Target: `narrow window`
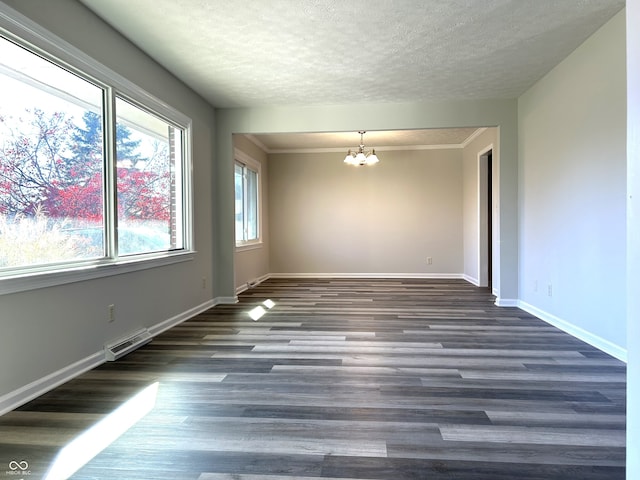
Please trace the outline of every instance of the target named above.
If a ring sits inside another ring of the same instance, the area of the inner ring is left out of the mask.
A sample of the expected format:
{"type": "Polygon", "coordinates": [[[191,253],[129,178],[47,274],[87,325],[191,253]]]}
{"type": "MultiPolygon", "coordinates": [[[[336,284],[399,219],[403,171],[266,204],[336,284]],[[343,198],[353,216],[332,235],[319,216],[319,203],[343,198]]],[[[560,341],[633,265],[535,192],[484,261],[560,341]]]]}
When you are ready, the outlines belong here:
{"type": "Polygon", "coordinates": [[[256,164],[250,166],[246,163],[236,161],[235,166],[235,221],[236,245],[240,246],[253,243],[260,242],[259,222],[259,168],[256,164]]]}

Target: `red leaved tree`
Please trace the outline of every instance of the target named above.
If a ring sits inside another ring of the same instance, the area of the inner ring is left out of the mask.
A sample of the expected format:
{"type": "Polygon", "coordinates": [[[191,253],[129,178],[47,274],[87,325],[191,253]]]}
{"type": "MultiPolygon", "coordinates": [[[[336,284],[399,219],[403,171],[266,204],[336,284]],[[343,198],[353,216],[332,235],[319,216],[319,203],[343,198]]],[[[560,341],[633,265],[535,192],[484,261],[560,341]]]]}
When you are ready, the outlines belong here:
{"type": "Polygon", "coordinates": [[[0,116],[0,213],[10,216],[22,215],[31,216],[46,207],[47,200],[53,187],[67,183],[69,178],[75,173],[66,169],[66,158],[71,131],[74,127],[70,120],[66,118],[64,114],[59,112],[48,114],[39,109],[26,109],[21,117],[0,116]]]}
{"type": "MultiPolygon", "coordinates": [[[[39,212],[43,213],[49,218],[61,218],[90,223],[101,223],[103,218],[104,200],[103,170],[104,166],[102,119],[98,114],[88,111],[83,116],[84,127],[77,126],[62,112],[47,113],[39,109],[26,109],[21,117],[0,117],[0,213],[12,217],[19,215],[32,216],[39,212]]],[[[140,140],[132,139],[132,131],[119,122],[116,128],[116,147],[118,163],[130,167],[118,167],[117,184],[118,210],[121,218],[140,220],[168,220],[170,213],[170,163],[166,144],[156,142],[152,151],[144,159],[139,152],[140,140]]]]}

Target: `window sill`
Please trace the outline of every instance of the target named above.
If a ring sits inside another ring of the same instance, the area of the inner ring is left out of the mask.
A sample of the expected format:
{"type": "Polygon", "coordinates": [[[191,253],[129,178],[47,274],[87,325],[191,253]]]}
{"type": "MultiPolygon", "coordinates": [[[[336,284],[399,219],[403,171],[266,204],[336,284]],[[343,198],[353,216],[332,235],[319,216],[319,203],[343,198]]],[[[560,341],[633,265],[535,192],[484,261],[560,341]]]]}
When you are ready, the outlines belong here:
{"type": "Polygon", "coordinates": [[[168,253],[151,257],[147,256],[143,258],[126,258],[110,263],[93,263],[89,265],[82,265],[75,267],[68,267],[63,270],[40,272],[11,277],[0,278],[0,295],[16,293],[89,280],[123,274],[193,260],[196,252],[191,252],[168,253]]]}
{"type": "Polygon", "coordinates": [[[263,242],[259,242],[242,244],[237,244],[236,247],[236,252],[240,252],[245,251],[259,249],[263,247],[263,242]]]}

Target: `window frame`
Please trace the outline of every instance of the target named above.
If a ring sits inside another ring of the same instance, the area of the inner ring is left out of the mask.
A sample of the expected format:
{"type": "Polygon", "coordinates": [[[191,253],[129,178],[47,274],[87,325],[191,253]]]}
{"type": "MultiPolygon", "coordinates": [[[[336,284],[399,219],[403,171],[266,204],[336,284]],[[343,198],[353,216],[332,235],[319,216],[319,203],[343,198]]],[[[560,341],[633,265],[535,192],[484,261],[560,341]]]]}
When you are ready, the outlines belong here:
{"type": "MultiPolygon", "coordinates": [[[[0,34],[15,43],[103,89],[103,110],[104,134],[106,151],[103,159],[107,182],[115,182],[115,100],[116,95],[134,103],[144,110],[182,131],[182,222],[183,248],[176,250],[169,250],[119,257],[107,248],[105,257],[88,260],[73,260],[47,265],[17,267],[0,274],[0,295],[71,283],[120,274],[192,260],[195,256],[194,241],[192,159],[192,122],[190,118],[62,39],[5,4],[0,3],[0,34]]],[[[117,222],[112,217],[116,199],[110,191],[111,186],[105,183],[105,191],[112,198],[105,198],[105,226],[115,232],[117,222]]],[[[116,241],[111,237],[112,246],[116,241]]]]}
{"type": "MultiPolygon", "coordinates": [[[[262,178],[262,167],[261,163],[237,148],[234,151],[234,179],[235,177],[235,166],[239,164],[248,169],[256,173],[256,204],[257,238],[249,240],[239,240],[235,237],[235,245],[236,251],[251,250],[249,249],[261,248],[263,244],[262,231],[262,190],[261,186],[262,178]]],[[[234,204],[234,236],[236,231],[235,226],[235,201],[234,204]]],[[[246,187],[246,181],[243,181],[243,187],[246,187]]],[[[234,199],[235,197],[235,180],[234,182],[234,199]]],[[[246,191],[244,195],[246,199],[246,191]]]]}

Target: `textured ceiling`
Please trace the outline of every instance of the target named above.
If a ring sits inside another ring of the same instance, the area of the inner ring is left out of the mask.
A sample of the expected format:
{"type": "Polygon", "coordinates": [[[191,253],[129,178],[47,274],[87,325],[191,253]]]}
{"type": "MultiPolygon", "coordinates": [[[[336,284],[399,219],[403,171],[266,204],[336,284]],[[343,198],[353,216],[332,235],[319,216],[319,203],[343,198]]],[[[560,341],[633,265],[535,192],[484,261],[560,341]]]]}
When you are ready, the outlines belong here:
{"type": "Polygon", "coordinates": [[[623,0],[79,0],[87,6],[217,107],[403,102],[481,98],[515,98],[551,69],[625,5],[623,0]]]}
{"type": "MultiPolygon", "coordinates": [[[[625,5],[622,0],[79,0],[216,107],[244,107],[302,105],[324,105],[504,98],[516,98],[569,54],[625,5]]],[[[369,132],[365,137],[365,145],[380,146],[461,144],[473,131],[450,131],[369,132]]],[[[358,133],[345,134],[270,135],[253,137],[270,150],[354,147],[359,143],[358,133]]]]}

